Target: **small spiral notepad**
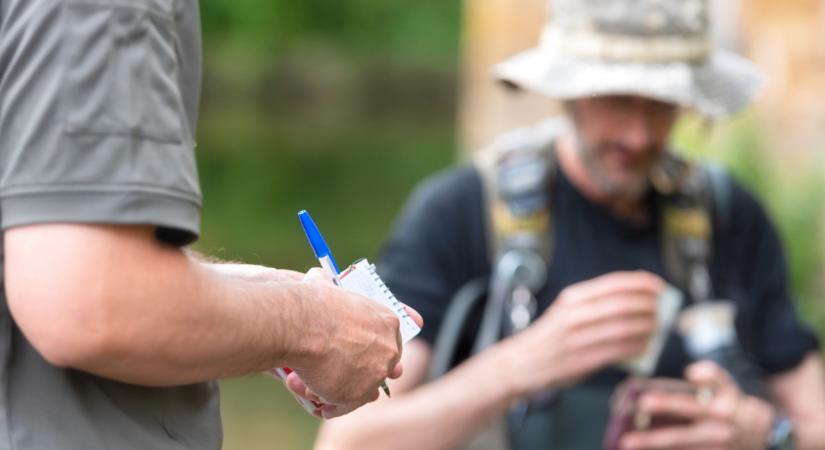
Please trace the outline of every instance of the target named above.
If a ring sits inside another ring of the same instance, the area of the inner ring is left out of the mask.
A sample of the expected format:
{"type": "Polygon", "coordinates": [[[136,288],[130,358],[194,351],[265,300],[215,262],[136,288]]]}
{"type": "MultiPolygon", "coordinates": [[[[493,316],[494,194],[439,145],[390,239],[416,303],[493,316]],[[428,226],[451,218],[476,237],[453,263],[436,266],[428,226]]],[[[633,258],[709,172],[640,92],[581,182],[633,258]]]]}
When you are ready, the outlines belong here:
{"type": "MultiPolygon", "coordinates": [[[[362,295],[375,301],[391,309],[398,316],[400,323],[400,334],[404,344],[417,335],[421,330],[408,314],[403,304],[399,302],[376,272],[376,267],[365,259],[356,262],[339,275],[340,285],[348,291],[362,295]]],[[[317,414],[322,405],[314,403],[306,399],[296,396],[296,398],[306,411],[312,414],[317,414]]],[[[276,368],[267,372],[273,376],[284,381],[292,370],[286,368],[276,368]]]]}
{"type": "Polygon", "coordinates": [[[406,343],[418,334],[421,330],[408,314],[403,304],[399,302],[376,272],[376,267],[365,259],[361,259],[340,274],[341,286],[351,292],[365,296],[393,310],[400,321],[400,333],[402,342],[406,343]]]}

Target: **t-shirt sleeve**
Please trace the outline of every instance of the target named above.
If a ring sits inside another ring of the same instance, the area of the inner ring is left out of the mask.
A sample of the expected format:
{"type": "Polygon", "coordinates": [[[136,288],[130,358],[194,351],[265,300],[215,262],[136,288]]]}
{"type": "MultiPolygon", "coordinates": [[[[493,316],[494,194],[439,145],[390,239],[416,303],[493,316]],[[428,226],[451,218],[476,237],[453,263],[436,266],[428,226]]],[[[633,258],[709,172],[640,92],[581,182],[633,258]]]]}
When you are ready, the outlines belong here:
{"type": "Polygon", "coordinates": [[[795,368],[808,353],[818,348],[818,342],[811,330],[799,320],[788,281],[788,268],[780,239],[776,230],[761,205],[741,186],[734,184],[731,229],[736,231],[736,235],[726,237],[734,247],[735,261],[732,266],[739,285],[747,287],[739,296],[740,321],[737,327],[745,347],[766,374],[776,374],[795,368]]]}
{"type": "Polygon", "coordinates": [[[481,196],[480,183],[476,171],[471,167],[461,167],[430,178],[417,187],[408,201],[383,249],[378,266],[380,275],[399,300],[416,309],[424,317],[424,326],[419,337],[433,345],[451,300],[457,291],[467,282],[482,274],[486,258],[483,243],[483,225],[479,211],[481,196]]]}
{"type": "Polygon", "coordinates": [[[0,208],[3,228],[42,223],[140,224],[156,226],[159,238],[175,244],[187,244],[198,236],[201,198],[194,153],[193,125],[187,117],[180,78],[185,56],[178,53],[175,15],[171,3],[138,0],[126,3],[82,1],[20,2],[18,8],[3,12],[4,33],[0,38],[0,208]]]}

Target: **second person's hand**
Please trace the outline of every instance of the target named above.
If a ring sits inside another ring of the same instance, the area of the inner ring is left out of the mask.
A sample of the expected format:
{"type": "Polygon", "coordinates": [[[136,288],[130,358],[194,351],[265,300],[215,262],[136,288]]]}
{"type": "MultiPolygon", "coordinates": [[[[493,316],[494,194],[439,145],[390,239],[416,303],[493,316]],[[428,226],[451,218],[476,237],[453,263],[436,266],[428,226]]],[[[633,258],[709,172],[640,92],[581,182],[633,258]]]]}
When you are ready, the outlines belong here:
{"type": "Polygon", "coordinates": [[[658,276],[644,272],[615,272],[572,285],[563,290],[551,306],[526,330],[503,344],[502,354],[506,356],[508,363],[519,375],[516,390],[524,396],[547,388],[557,388],[572,384],[603,367],[620,362],[642,353],[656,327],[657,300],[666,285],[658,276]]]}

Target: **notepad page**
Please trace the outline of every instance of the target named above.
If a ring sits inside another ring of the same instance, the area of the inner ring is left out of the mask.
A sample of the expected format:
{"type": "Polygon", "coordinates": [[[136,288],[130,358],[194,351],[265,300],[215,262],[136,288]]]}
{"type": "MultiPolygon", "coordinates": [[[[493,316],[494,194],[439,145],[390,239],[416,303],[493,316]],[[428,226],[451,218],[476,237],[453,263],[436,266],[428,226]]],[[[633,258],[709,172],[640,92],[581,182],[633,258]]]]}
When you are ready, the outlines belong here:
{"type": "Polygon", "coordinates": [[[366,259],[362,259],[351,266],[340,275],[341,286],[350,291],[372,299],[393,310],[399,319],[400,323],[400,332],[402,340],[405,344],[418,334],[421,330],[408,314],[404,306],[392,293],[377,273],[375,265],[371,264],[366,259]]]}
{"type": "Polygon", "coordinates": [[[668,286],[659,296],[657,304],[657,326],[648,343],[646,349],[642,355],[620,364],[621,367],[636,375],[651,376],[655,369],[667,339],[679,314],[684,299],[682,293],[676,288],[672,286],[668,286]]]}

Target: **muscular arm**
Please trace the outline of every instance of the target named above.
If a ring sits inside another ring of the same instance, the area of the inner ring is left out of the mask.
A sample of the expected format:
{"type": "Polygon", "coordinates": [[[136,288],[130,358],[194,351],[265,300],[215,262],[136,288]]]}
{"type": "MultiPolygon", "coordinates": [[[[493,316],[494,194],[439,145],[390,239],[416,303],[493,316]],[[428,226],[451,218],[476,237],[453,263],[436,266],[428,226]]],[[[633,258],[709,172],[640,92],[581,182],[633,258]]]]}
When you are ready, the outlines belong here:
{"type": "Polygon", "coordinates": [[[77,369],[120,381],[145,385],[177,385],[255,372],[282,365],[299,368],[328,355],[330,337],[340,325],[329,319],[338,313],[329,309],[346,302],[346,297],[319,283],[301,283],[301,274],[234,265],[224,267],[201,261],[179,248],[158,243],[151,227],[71,225],[56,224],[15,228],[5,231],[5,279],[10,309],[17,324],[34,347],[53,365],[77,369]]]}
{"type": "Polygon", "coordinates": [[[822,357],[817,353],[810,353],[800,365],[790,371],[772,378],[769,382],[769,388],[779,408],[787,414],[793,423],[797,449],[806,450],[825,449],[825,401],[825,368],[822,357]]]}

